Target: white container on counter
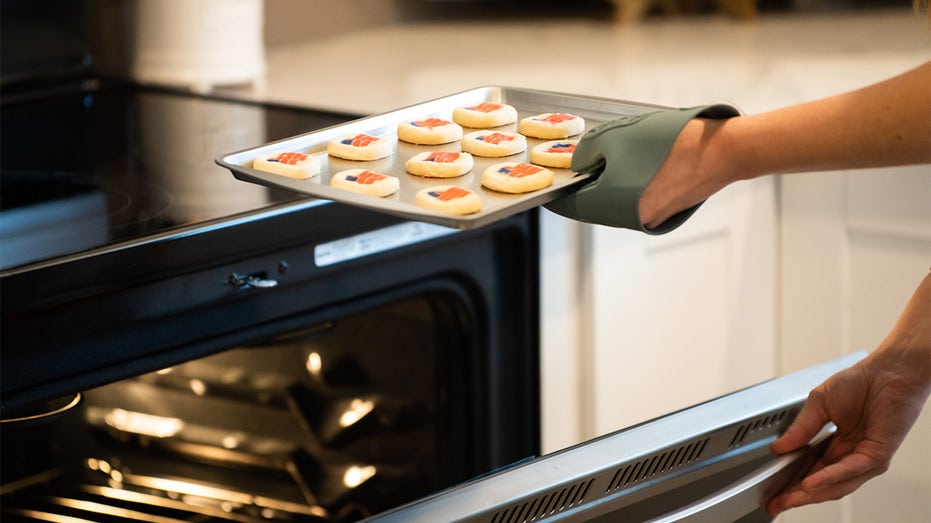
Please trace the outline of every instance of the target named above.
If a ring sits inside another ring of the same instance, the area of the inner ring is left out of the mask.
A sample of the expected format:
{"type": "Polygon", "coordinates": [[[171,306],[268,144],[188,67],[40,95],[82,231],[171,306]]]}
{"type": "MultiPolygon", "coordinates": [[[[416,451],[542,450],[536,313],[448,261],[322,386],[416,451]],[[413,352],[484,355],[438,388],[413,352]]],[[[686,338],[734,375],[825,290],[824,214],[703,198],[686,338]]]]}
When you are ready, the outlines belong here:
{"type": "Polygon", "coordinates": [[[263,36],[263,0],[136,0],[133,22],[134,45],[131,72],[133,78],[143,83],[187,87],[198,92],[208,92],[215,86],[256,83],[264,77],[265,63],[263,36]]]}

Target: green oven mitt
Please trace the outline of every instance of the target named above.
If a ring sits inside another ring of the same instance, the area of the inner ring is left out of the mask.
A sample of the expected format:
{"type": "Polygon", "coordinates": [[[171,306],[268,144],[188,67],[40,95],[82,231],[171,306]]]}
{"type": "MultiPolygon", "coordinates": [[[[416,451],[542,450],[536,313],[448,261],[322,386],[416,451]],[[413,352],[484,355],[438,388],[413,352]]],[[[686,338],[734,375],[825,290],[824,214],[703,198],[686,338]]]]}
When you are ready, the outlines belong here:
{"type": "Polygon", "coordinates": [[[673,230],[686,221],[701,204],[679,212],[655,228],[647,230],[640,221],[638,208],[640,198],[645,188],[664,161],[677,137],[688,121],[696,117],[724,119],[739,115],[739,111],[729,105],[717,104],[685,109],[663,110],[617,118],[590,129],[582,137],[573,154],[571,169],[578,173],[593,173],[594,178],[578,190],[545,205],[549,210],[579,221],[639,230],[651,234],[662,234],[673,230]]]}

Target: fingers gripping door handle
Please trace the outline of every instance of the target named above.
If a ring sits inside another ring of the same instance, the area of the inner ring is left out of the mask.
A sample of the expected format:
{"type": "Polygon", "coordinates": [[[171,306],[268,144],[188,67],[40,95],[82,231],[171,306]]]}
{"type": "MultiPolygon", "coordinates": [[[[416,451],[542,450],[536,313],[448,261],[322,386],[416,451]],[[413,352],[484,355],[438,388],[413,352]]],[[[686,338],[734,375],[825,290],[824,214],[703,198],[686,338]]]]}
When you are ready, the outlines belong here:
{"type": "Polygon", "coordinates": [[[780,492],[812,467],[824,452],[833,433],[833,428],[822,431],[807,447],[778,456],[771,462],[711,495],[663,516],[649,521],[648,523],[716,523],[736,521],[765,505],[767,501],[780,492]]]}

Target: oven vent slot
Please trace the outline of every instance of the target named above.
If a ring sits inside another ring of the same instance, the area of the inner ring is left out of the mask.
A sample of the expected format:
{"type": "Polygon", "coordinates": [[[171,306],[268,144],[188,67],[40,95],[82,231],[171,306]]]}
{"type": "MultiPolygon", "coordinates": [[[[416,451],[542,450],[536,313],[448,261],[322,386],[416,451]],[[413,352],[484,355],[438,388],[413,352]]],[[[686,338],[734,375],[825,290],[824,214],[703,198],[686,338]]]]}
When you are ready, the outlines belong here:
{"type": "Polygon", "coordinates": [[[747,422],[739,426],[732,439],[728,448],[733,449],[739,447],[745,443],[758,439],[758,437],[764,430],[767,436],[780,427],[786,420],[790,418],[789,414],[792,409],[787,409],[753,420],[747,422]]]}
{"type": "Polygon", "coordinates": [[[605,492],[608,494],[619,490],[659,476],[683,466],[699,460],[710,438],[705,438],[666,451],[627,465],[617,470],[607,488],[605,492]]]}
{"type": "Polygon", "coordinates": [[[496,513],[491,519],[489,523],[527,523],[540,520],[551,515],[559,513],[583,502],[594,480],[593,478],[577,483],[549,493],[496,513]]]}

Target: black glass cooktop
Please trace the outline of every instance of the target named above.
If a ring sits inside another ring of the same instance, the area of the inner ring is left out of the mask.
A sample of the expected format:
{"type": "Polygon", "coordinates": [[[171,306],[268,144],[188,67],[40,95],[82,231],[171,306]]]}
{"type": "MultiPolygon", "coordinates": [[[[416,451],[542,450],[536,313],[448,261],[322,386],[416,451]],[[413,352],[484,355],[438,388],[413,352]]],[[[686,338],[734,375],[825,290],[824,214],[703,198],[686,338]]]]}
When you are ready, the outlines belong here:
{"type": "Polygon", "coordinates": [[[194,225],[209,222],[302,198],[292,193],[240,182],[214,163],[215,156],[350,120],[352,115],[251,103],[131,85],[84,81],[74,84],[10,95],[5,91],[0,109],[0,167],[0,271],[141,239],[194,225]]]}

